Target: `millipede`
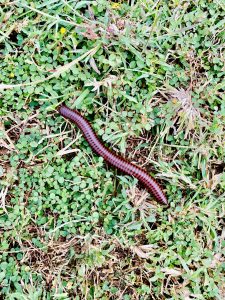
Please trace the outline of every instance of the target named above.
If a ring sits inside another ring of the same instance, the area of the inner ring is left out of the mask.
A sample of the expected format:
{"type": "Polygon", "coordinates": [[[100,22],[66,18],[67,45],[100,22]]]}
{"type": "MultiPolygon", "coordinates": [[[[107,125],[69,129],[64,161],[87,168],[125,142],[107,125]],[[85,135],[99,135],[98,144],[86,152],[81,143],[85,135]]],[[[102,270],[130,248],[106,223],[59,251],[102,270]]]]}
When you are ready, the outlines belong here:
{"type": "Polygon", "coordinates": [[[135,165],[106,147],[100,140],[97,136],[89,122],[76,110],[73,110],[64,105],[59,106],[58,111],[60,115],[76,124],[83,134],[86,140],[94,152],[103,158],[106,162],[115,167],[124,173],[134,177],[138,179],[138,180],[148,191],[154,195],[156,200],[160,203],[164,205],[168,205],[167,199],[162,190],[160,186],[147,172],[140,167],[135,165]]]}

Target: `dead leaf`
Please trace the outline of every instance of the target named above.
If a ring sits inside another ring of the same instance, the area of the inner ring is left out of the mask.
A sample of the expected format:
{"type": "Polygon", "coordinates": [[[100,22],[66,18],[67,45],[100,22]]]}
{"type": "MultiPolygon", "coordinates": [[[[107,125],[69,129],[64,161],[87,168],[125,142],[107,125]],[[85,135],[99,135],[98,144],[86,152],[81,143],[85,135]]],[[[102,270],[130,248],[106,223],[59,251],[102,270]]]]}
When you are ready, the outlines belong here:
{"type": "Polygon", "coordinates": [[[147,259],[153,251],[155,251],[154,249],[158,248],[158,246],[153,244],[148,244],[150,245],[145,245],[135,246],[131,247],[131,250],[140,257],[143,258],[147,259]]]}
{"type": "Polygon", "coordinates": [[[219,183],[220,183],[222,175],[224,174],[222,173],[218,173],[220,174],[213,174],[212,177],[207,184],[207,188],[211,188],[209,189],[214,190],[219,183]]]}
{"type": "Polygon", "coordinates": [[[177,269],[171,268],[162,268],[161,271],[166,274],[168,275],[175,276],[180,276],[182,275],[182,271],[181,271],[177,269]]]}
{"type": "Polygon", "coordinates": [[[135,246],[131,248],[132,251],[141,258],[142,258],[146,259],[149,258],[150,253],[147,252],[147,253],[141,250],[140,247],[135,246]]]}
{"type": "Polygon", "coordinates": [[[91,66],[94,70],[96,73],[100,75],[101,74],[99,70],[93,57],[91,57],[89,61],[91,66]]]}
{"type": "Polygon", "coordinates": [[[88,39],[93,40],[95,40],[99,38],[99,35],[95,33],[92,27],[88,27],[85,32],[81,32],[82,35],[88,39]]]}
{"type": "Polygon", "coordinates": [[[148,123],[147,122],[148,119],[146,115],[141,115],[141,120],[143,125],[144,123],[144,125],[148,123]]]}

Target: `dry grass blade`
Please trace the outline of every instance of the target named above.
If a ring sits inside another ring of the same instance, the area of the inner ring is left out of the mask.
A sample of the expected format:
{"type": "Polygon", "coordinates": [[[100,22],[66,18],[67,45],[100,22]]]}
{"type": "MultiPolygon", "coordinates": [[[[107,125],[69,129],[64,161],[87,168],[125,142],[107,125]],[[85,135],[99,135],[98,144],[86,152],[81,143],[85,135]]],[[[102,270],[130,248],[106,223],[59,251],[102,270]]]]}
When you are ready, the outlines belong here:
{"type": "Polygon", "coordinates": [[[47,81],[53,78],[58,77],[69,70],[75,65],[79,62],[83,60],[85,58],[89,56],[93,56],[97,51],[99,48],[99,46],[97,46],[92,49],[88,51],[79,57],[75,59],[71,62],[64,65],[55,70],[53,70],[53,73],[49,76],[44,79],[34,81],[25,83],[17,84],[0,84],[0,90],[8,89],[12,89],[18,87],[32,86],[36,86],[36,85],[47,81]]]}
{"type": "Polygon", "coordinates": [[[150,201],[149,196],[149,192],[148,192],[145,190],[141,189],[141,190],[139,189],[135,186],[133,186],[129,191],[128,189],[127,194],[128,198],[133,205],[135,209],[141,213],[141,215],[145,216],[146,217],[150,215],[151,215],[152,210],[156,208],[157,206],[150,201]]]}
{"type": "Polygon", "coordinates": [[[185,90],[182,88],[178,89],[170,87],[167,88],[163,90],[158,90],[163,96],[167,98],[167,100],[172,102],[174,106],[174,111],[176,112],[176,116],[174,118],[174,124],[177,122],[179,125],[177,129],[176,130],[176,134],[184,129],[185,129],[185,138],[188,138],[187,137],[190,132],[190,131],[194,129],[196,124],[200,124],[200,126],[204,126],[208,123],[207,121],[202,119],[200,112],[198,108],[194,106],[192,99],[191,92],[190,90],[185,90]]]}
{"type": "Polygon", "coordinates": [[[2,188],[2,190],[0,192],[0,206],[6,214],[8,214],[5,203],[5,199],[8,191],[9,186],[4,187],[6,188],[2,188]]]}
{"type": "Polygon", "coordinates": [[[116,77],[118,76],[113,75],[109,75],[109,76],[100,81],[98,81],[94,78],[95,79],[91,82],[85,84],[85,86],[91,86],[95,87],[91,90],[93,91],[97,91],[97,94],[101,93],[100,92],[100,87],[102,86],[108,88],[110,88],[111,89],[113,84],[115,83],[118,78],[116,77]]]}
{"type": "Polygon", "coordinates": [[[6,131],[5,130],[3,123],[4,122],[0,122],[0,132],[2,132],[4,138],[0,138],[0,147],[2,147],[8,149],[10,151],[14,151],[15,149],[15,147],[13,142],[10,138],[6,131]]]}

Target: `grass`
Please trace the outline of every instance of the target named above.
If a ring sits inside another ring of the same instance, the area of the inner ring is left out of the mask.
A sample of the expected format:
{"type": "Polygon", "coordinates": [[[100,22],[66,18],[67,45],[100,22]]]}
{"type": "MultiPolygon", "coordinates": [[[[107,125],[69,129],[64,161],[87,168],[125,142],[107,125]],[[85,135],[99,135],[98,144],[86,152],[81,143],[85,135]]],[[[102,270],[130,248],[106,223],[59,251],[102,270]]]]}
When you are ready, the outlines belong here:
{"type": "Polygon", "coordinates": [[[224,274],[224,200],[225,196],[224,153],[225,100],[224,93],[224,44],[225,40],[224,21],[225,12],[223,2],[219,0],[127,1],[68,1],[64,0],[32,1],[3,1],[0,5],[0,176],[0,295],[2,299],[121,299],[125,300],[142,299],[225,299],[224,274]],[[69,106],[78,109],[91,123],[97,133],[110,148],[142,166],[163,185],[171,206],[167,210],[156,203],[153,197],[138,186],[135,179],[121,174],[107,165],[93,153],[77,128],[59,116],[56,110],[57,106],[64,101],[69,106]]]}

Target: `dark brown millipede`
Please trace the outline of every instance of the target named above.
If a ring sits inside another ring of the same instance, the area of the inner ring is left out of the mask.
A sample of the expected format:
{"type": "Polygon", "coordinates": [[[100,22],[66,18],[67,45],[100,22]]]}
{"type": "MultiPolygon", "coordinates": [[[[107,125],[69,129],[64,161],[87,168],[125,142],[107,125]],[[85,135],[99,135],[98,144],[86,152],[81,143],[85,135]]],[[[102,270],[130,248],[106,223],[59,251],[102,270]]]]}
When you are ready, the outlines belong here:
{"type": "Polygon", "coordinates": [[[126,174],[133,176],[138,179],[141,184],[147,188],[147,190],[151,192],[155,197],[157,201],[164,205],[168,205],[167,199],[158,183],[148,174],[141,168],[128,161],[117,154],[116,154],[103,145],[102,143],[96,135],[92,128],[90,124],[78,111],[70,109],[65,105],[61,105],[58,109],[59,113],[64,117],[70,120],[77,125],[82,132],[85,138],[95,153],[103,157],[105,161],[107,161],[110,165],[114,166],[126,174]]]}

